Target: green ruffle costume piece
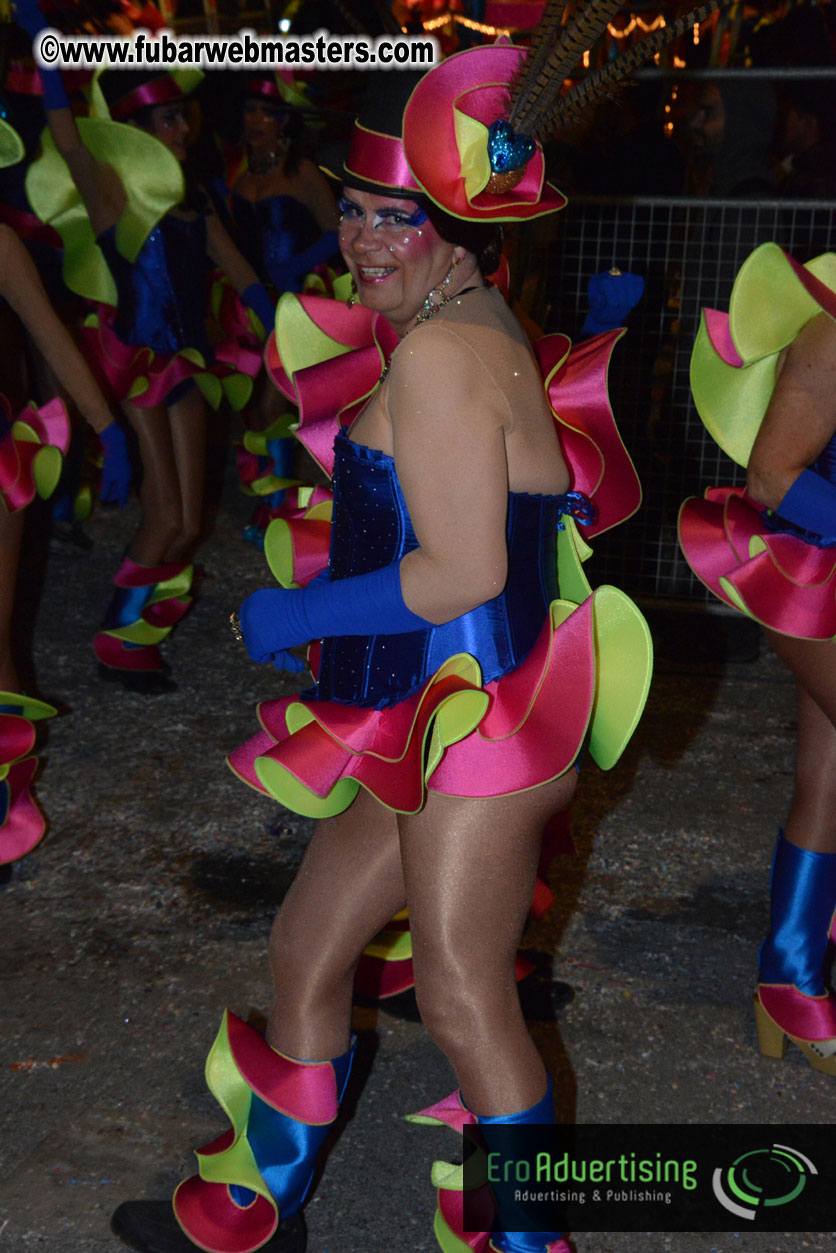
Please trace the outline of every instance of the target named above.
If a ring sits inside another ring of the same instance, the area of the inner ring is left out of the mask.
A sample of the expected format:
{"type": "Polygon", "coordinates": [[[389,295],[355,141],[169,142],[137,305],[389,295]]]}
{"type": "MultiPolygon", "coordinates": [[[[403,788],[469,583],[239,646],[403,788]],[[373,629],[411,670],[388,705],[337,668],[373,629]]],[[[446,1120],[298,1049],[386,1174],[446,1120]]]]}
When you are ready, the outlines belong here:
{"type": "MultiPolygon", "coordinates": [[[[133,263],[149,234],[169,210],[181,202],[186,192],[183,171],[177,158],[157,139],[136,127],[108,120],[78,119],[77,123],[82,140],[94,157],[116,171],[126,192],[126,205],[116,227],[116,242],[121,254],[133,263]]],[[[68,288],[85,298],[115,307],[118,301],[115,284],[93,233],[87,211],[66,164],[47,129],[42,136],[42,155],[31,165],[26,178],[26,192],[36,216],[59,232],[64,246],[63,276],[68,288]]]]}

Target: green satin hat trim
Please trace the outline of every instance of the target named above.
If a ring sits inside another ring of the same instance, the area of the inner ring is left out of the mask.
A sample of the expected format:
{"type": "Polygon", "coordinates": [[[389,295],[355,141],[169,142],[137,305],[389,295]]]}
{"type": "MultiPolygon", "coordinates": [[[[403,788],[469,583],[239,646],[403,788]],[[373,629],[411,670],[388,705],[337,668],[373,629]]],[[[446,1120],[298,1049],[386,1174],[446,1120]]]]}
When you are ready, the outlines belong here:
{"type": "MultiPolygon", "coordinates": [[[[120,178],[128,200],[116,227],[116,243],[120,253],[133,263],[151,231],[172,207],[184,199],[185,187],[182,169],[176,158],[159,140],[134,126],[97,119],[79,119],[77,124],[85,146],[102,163],[112,166],[120,178]]],[[[48,130],[42,136],[42,153],[30,167],[26,179],[26,191],[34,213],[60,233],[64,247],[63,276],[68,288],[86,298],[113,306],[117,304],[116,287],[95,237],[83,202],[73,182],[68,167],[56,149],[48,130]]]]}
{"type": "MultiPolygon", "coordinates": [[[[738,464],[745,467],[775,385],[777,363],[781,352],[793,341],[806,323],[823,310],[817,299],[807,291],[782,250],[772,242],[759,246],[745,261],[735,280],[729,308],[729,331],[743,365],[732,365],[723,359],[712,344],[704,311],[691,359],[690,374],[694,402],[705,427],[724,452],[738,464]]],[[[828,252],[805,264],[805,270],[836,292],[836,254],[828,252]]]]}
{"type": "Polygon", "coordinates": [[[14,128],[6,120],[0,119],[0,168],[6,168],[20,162],[25,154],[25,148],[22,139],[14,128]]]}

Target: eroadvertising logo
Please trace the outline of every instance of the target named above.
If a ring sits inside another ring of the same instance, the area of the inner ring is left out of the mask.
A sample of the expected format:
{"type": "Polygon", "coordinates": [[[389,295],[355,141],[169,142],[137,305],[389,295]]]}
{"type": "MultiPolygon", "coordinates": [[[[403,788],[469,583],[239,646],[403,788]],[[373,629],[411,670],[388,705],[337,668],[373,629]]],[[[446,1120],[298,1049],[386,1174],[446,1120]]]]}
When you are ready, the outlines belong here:
{"type": "Polygon", "coordinates": [[[796,1200],[803,1193],[808,1177],[819,1173],[812,1161],[798,1150],[775,1142],[770,1148],[752,1150],[737,1157],[729,1167],[715,1169],[713,1177],[713,1191],[720,1203],[734,1215],[751,1221],[755,1219],[761,1206],[772,1207],[784,1206],[796,1200]]]}
{"type": "Polygon", "coordinates": [[[836,1140],[828,1124],[774,1126],[670,1124],[590,1124],[579,1126],[478,1126],[465,1128],[463,1141],[464,1231],[485,1231],[485,1199],[494,1210],[493,1230],[540,1232],[569,1231],[713,1232],[739,1230],[742,1219],[749,1230],[811,1232],[836,1231],[836,1140]]]}

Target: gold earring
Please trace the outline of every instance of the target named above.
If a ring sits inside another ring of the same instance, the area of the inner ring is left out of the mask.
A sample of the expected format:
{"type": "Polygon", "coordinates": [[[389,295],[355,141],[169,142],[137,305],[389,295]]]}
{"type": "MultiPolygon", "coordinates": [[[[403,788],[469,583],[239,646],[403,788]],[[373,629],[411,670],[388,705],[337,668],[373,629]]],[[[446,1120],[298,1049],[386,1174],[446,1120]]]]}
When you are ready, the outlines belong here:
{"type": "Polygon", "coordinates": [[[345,302],[347,308],[352,308],[357,303],[359,298],[355,280],[352,276],[351,281],[351,288],[350,293],[345,302]]]}

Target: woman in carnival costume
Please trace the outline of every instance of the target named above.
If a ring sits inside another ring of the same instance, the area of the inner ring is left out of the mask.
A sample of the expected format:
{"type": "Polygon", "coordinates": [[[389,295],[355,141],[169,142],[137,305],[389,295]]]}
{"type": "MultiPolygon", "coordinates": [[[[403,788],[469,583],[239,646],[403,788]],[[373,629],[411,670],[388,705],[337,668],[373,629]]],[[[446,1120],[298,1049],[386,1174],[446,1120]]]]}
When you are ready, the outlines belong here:
{"type": "Polygon", "coordinates": [[[761,1052],[768,1057],[783,1058],[791,1039],[817,1070],[836,1076],[836,1000],[829,986],[832,924],[836,910],[836,465],[836,254],[826,254],[802,266],[769,242],[748,257],[735,281],[728,315],[705,309],[692,358],[691,374],[694,399],[703,422],[724,451],[746,470],[746,488],[718,487],[684,503],[680,517],[680,546],[693,570],[718,598],[761,623],[772,646],[796,679],[798,706],[798,740],[794,795],[787,823],[779,835],[771,869],[771,929],[760,950],[755,1013],[761,1052]]]}
{"type": "MultiPolygon", "coordinates": [[[[133,691],[156,692],[173,688],[159,646],[189,607],[193,556],[201,530],[205,469],[206,399],[217,405],[224,394],[238,407],[247,401],[261,354],[210,346],[206,329],[208,258],[227,274],[262,328],[272,323],[273,307],[262,284],[233,244],[199,190],[186,194],[181,167],[189,133],[182,87],[170,74],[107,70],[98,81],[111,118],[76,121],[68,106],[59,70],[40,70],[52,140],[26,180],[30,198],[39,215],[54,224],[64,239],[66,282],[77,293],[96,298],[103,307],[86,328],[83,347],[111,400],[120,402],[137,440],[142,466],[140,526],[115,577],[116,590],[94,644],[103,677],[117,679],[133,691]]],[[[45,22],[35,0],[22,0],[16,18],[35,38],[45,22]]]]}
{"type": "MultiPolygon", "coordinates": [[[[317,272],[338,255],[336,202],[324,174],[304,153],[306,98],[294,85],[278,74],[249,74],[243,106],[245,153],[228,171],[229,192],[228,203],[232,237],[261,280],[276,298],[285,291],[300,292],[307,276],[317,272]]],[[[286,504],[285,482],[294,478],[295,442],[287,435],[291,417],[277,390],[260,374],[252,402],[244,416],[248,427],[239,456],[239,470],[245,490],[261,498],[251,524],[244,535],[261,546],[266,525],[286,504]]],[[[298,502],[298,489],[287,503],[293,510],[298,502]]]]}
{"type": "MultiPolygon", "coordinates": [[[[0,867],[22,857],[38,843],[45,830],[44,820],[31,796],[30,785],[37,767],[35,722],[55,715],[54,707],[21,693],[11,642],[15,592],[23,535],[24,510],[37,494],[47,498],[57,485],[70,435],[68,415],[60,398],[36,408],[31,405],[14,418],[8,402],[0,396],[0,867]]],[[[130,486],[130,467],[125,439],[82,356],[49,301],[32,259],[12,228],[0,224],[0,293],[28,330],[38,348],[102,442],[105,453],[100,497],[124,505],[130,486]]],[[[23,146],[12,128],[0,122],[0,164],[6,165],[23,157],[23,146]]]]}
{"type": "Polygon", "coordinates": [[[276,74],[248,75],[243,112],[246,158],[230,182],[230,208],[234,239],[264,284],[272,286],[278,295],[285,291],[300,291],[306,275],[338,256],[337,209],[325,176],[304,153],[304,96],[276,74]]]}
{"type": "MultiPolygon", "coordinates": [[[[520,1012],[513,961],[532,896],[543,824],[573,798],[576,760],[585,743],[604,768],[617,760],[643,709],[650,669],[649,633],[636,607],[614,587],[592,592],[582,570],[584,539],[630,516],[641,500],[635,472],[616,431],[606,394],[607,365],[619,331],[588,339],[577,350],[560,334],[531,346],[498,292],[482,281],[496,266],[497,225],[554,212],[566,202],[544,179],[542,148],[508,126],[508,88],[526,54],[506,44],[457,54],[415,83],[399,73],[384,81],[402,96],[387,119],[381,87],[370,115],[358,121],[345,167],[340,243],[361,307],[306,296],[282,298],[267,355],[270,372],[300,405],[299,438],[334,478],[334,512],[328,565],[319,572],[306,551],[282,579],[291,586],[259,590],[242,605],[238,628],[252,658],[285,669],[295,660],[287,650],[312,641],[313,690],[261,705],[262,731],[229,758],[235,773],[291,809],[319,819],[303,864],[275,922],[270,948],[275,1000],[265,1037],[228,1012],[207,1062],[207,1079],[233,1127],[198,1154],[199,1173],[180,1185],[173,1203],[126,1202],[114,1214],[114,1228],[132,1248],[159,1253],[195,1246],[218,1253],[305,1249],[302,1207],[318,1149],[336,1115],[351,1065],[350,1019],[354,970],[364,945],[406,905],[409,909],[417,999],[425,1025],[457,1071],[460,1090],[415,1117],[416,1121],[491,1128],[554,1121],[551,1084],[520,1012]]],[[[465,1233],[461,1173],[440,1167],[435,1234],[445,1253],[568,1253],[562,1232],[510,1230],[487,1197],[482,1231],[465,1233]]],[[[265,546],[276,571],[292,553],[292,532],[285,539],[265,546]]]]}

